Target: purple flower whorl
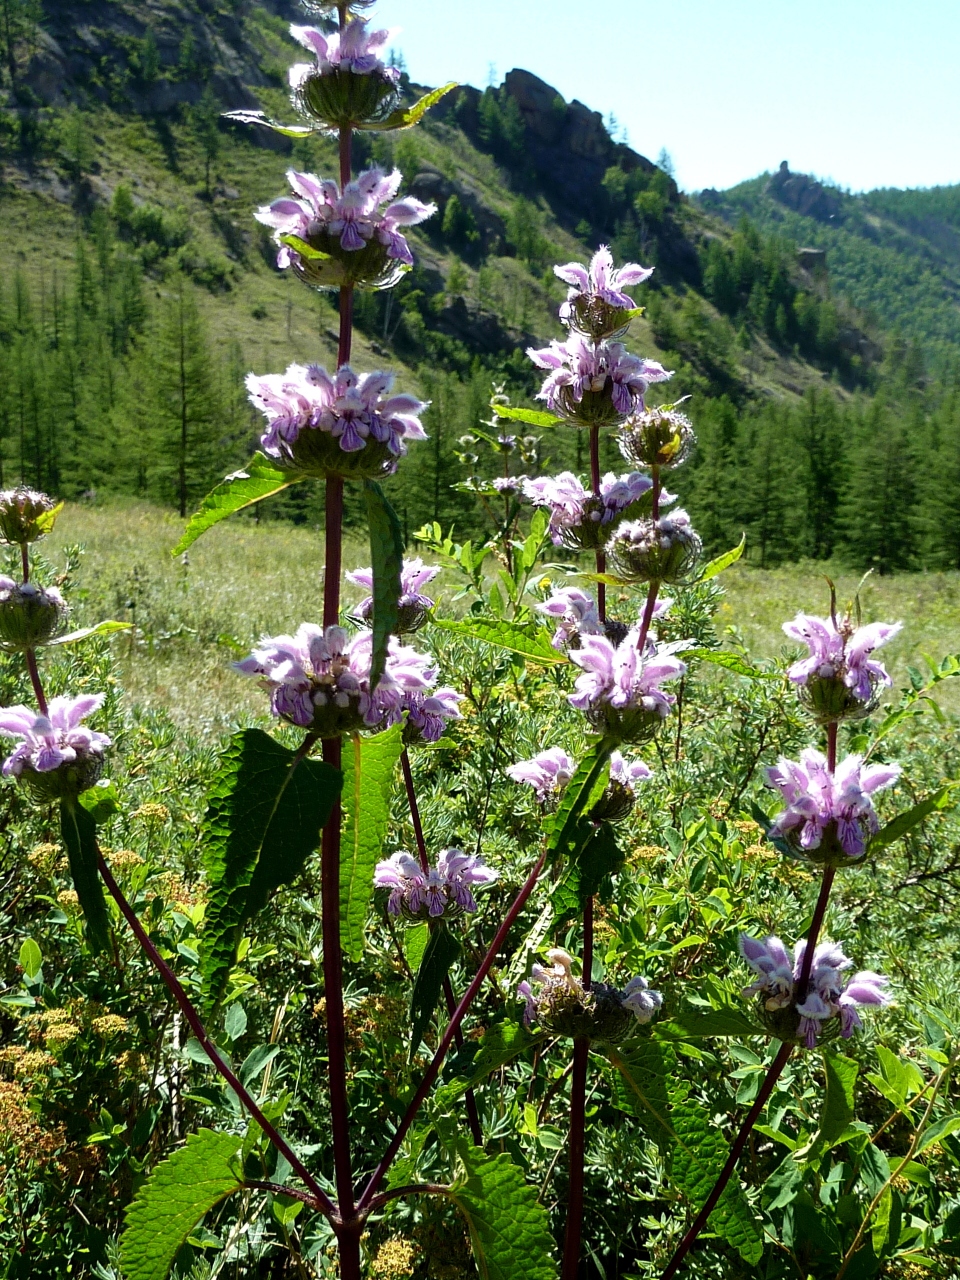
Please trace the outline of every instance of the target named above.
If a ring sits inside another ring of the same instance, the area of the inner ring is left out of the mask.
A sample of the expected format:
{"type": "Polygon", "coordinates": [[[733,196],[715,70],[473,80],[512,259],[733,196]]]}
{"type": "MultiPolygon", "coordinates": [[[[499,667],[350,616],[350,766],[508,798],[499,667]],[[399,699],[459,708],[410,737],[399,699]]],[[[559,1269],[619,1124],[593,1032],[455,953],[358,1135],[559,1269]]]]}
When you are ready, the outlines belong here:
{"type": "Polygon", "coordinates": [[[69,611],[66,602],[57,587],[45,588],[31,581],[20,584],[6,575],[0,575],[0,647],[15,650],[23,650],[48,643],[63,631],[69,611]]]}
{"type": "Polygon", "coordinates": [[[607,546],[610,568],[625,581],[678,584],[689,578],[695,567],[702,549],[702,543],[685,510],[679,509],[655,518],[647,518],[623,522],[615,530],[607,546]]]}
{"type": "Polygon", "coordinates": [[[662,1005],[663,996],[650,988],[646,980],[638,976],[631,979],[622,991],[606,983],[592,982],[588,992],[571,972],[573,957],[559,947],[546,952],[549,968],[534,963],[531,972],[532,983],[524,980],[518,987],[518,996],[525,1001],[524,1024],[529,1027],[535,1023],[551,1033],[575,1038],[583,1037],[608,1043],[618,1043],[636,1030],[637,1024],[647,1025],[662,1005]]]}
{"type": "Polygon", "coordinates": [[[604,475],[601,481],[599,495],[594,495],[573,472],[565,471],[554,477],[542,477],[522,482],[524,496],[537,505],[551,510],[549,530],[553,544],[571,550],[595,550],[604,546],[619,523],[629,516],[650,508],[650,499],[644,500],[652,488],[651,478],[639,472],[618,476],[611,472],[604,475]]]}
{"type": "Polygon", "coordinates": [[[473,887],[493,884],[498,878],[498,872],[486,865],[480,855],[470,855],[456,848],[449,848],[440,853],[436,867],[425,871],[409,853],[398,852],[377,864],[374,875],[374,887],[390,890],[386,908],[389,914],[417,922],[427,919],[454,919],[466,912],[475,912],[478,908],[472,892],[473,887]]]}
{"type": "Polygon", "coordinates": [[[106,695],[101,693],[73,698],[62,696],[50,699],[46,716],[21,705],[0,709],[0,735],[21,738],[21,742],[3,764],[3,776],[11,776],[28,786],[40,800],[47,801],[74,797],[94,786],[102,773],[104,748],[111,745],[111,739],[106,735],[82,726],[81,721],[101,707],[106,695]]]}
{"type": "Polygon", "coordinates": [[[618,646],[604,636],[594,635],[582,636],[580,649],[570,652],[570,658],[582,671],[568,700],[572,706],[584,712],[589,722],[597,731],[611,736],[621,742],[643,742],[655,736],[677,699],[660,687],[663,681],[679,678],[686,670],[685,664],[674,656],[679,645],[649,646],[644,654],[637,650],[638,631],[632,629],[618,646]]]}
{"type": "Polygon", "coordinates": [[[635,302],[622,290],[648,280],[654,268],[645,268],[635,263],[628,263],[618,269],[614,268],[612,256],[608,247],[602,244],[592,258],[589,267],[573,262],[554,267],[554,274],[570,286],[566,300],[560,310],[560,320],[574,331],[596,342],[621,336],[629,325],[635,302]]]}
{"type": "Polygon", "coordinates": [[[384,64],[381,55],[384,47],[396,32],[391,30],[367,30],[367,19],[355,18],[342,30],[327,34],[316,28],[290,25],[290,35],[316,56],[315,64],[295,64],[288,73],[294,107],[305,117],[329,128],[340,129],[382,122],[399,104],[399,69],[384,64]]]}
{"type": "Polygon", "coordinates": [[[643,398],[649,384],[669,379],[672,375],[659,364],[630,354],[621,343],[595,343],[574,332],[563,342],[555,340],[545,349],[528,348],[527,354],[537,367],[549,373],[536,397],[545,401],[551,411],[574,425],[588,427],[620,424],[627,416],[643,407],[643,398]]]}
{"type": "Polygon", "coordinates": [[[677,467],[687,459],[695,441],[695,437],[691,421],[673,405],[663,405],[637,414],[629,419],[622,428],[619,439],[620,450],[626,460],[634,465],[648,467],[656,466],[665,469],[677,467]]]}
{"type": "MultiPolygon", "coordinates": [[[[399,612],[397,635],[409,634],[421,629],[434,605],[433,599],[421,593],[419,589],[432,581],[441,571],[439,567],[425,566],[420,558],[404,560],[401,573],[401,593],[398,604],[399,612]]],[[[360,601],[353,611],[353,615],[364,625],[371,625],[373,615],[373,598],[371,594],[360,601]]],[[[371,567],[346,573],[347,580],[373,592],[373,572],[371,567]]]]}
{"type": "Polygon", "coordinates": [[[794,619],[783,624],[784,634],[807,645],[810,656],[793,664],[787,671],[788,679],[794,683],[805,706],[822,722],[862,718],[875,709],[882,689],[891,685],[892,681],[884,666],[869,656],[900,632],[902,623],[873,623],[857,627],[848,615],[838,622],[835,617],[824,618],[798,613],[794,619]]]}

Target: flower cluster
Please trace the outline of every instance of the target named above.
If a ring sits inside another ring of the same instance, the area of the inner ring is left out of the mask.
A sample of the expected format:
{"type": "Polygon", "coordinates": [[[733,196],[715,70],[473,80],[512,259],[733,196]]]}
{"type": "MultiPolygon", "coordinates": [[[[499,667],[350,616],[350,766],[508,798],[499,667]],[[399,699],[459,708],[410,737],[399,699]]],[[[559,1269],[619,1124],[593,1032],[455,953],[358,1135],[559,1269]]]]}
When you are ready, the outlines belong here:
{"type": "MultiPolygon", "coordinates": [[[[380,55],[386,45],[396,34],[396,30],[383,29],[369,32],[366,19],[354,19],[344,29],[328,34],[316,28],[290,25],[290,36],[316,55],[316,70],[321,74],[345,69],[359,75],[383,74],[395,83],[400,81],[399,69],[385,65],[380,55]]],[[[303,74],[314,71],[313,67],[298,64],[289,69],[291,83],[303,78],[303,74]]]]}
{"type": "MultiPolygon", "coordinates": [[[[588,815],[589,820],[594,822],[622,820],[632,809],[638,784],[652,777],[652,772],[644,762],[637,760],[627,761],[618,749],[610,754],[608,786],[588,815]]],[[[545,804],[559,796],[576,773],[576,763],[562,748],[552,748],[508,767],[505,772],[514,781],[532,786],[538,802],[545,804]]]]}
{"type": "Polygon", "coordinates": [[[691,422],[674,404],[648,409],[630,418],[620,432],[619,447],[625,459],[635,465],[671,469],[685,461],[690,454],[695,438],[691,422]]]}
{"type": "Polygon", "coordinates": [[[303,623],[294,636],[265,637],[249,657],[233,665],[242,674],[258,677],[271,696],[272,713],[325,738],[355,733],[364,728],[385,728],[400,722],[406,714],[424,740],[433,741],[441,737],[447,719],[456,717],[458,696],[450,689],[433,690],[437,674],[429,659],[391,638],[385,669],[374,691],[369,688],[373,641],[368,631],[352,637],[341,626],[322,627],[303,623]]]}
{"type": "MultiPolygon", "coordinates": [[[[590,594],[578,588],[563,588],[553,593],[547,600],[536,605],[537,610],[557,624],[551,640],[552,646],[559,651],[579,648],[581,635],[604,635],[615,645],[620,643],[631,630],[627,624],[611,619],[601,622],[597,602],[590,594]]],[[[651,620],[662,618],[674,601],[662,596],[656,601],[651,620]]],[[[654,643],[653,633],[648,631],[647,647],[654,643]]]]}
{"type": "Polygon", "coordinates": [[[649,477],[639,472],[618,476],[611,472],[602,476],[599,495],[594,495],[573,472],[565,471],[554,477],[543,477],[523,482],[523,495],[538,506],[551,508],[549,531],[553,544],[572,550],[601,548],[614,528],[651,490],[652,482],[649,477]]]}
{"type": "Polygon", "coordinates": [[[630,354],[620,342],[594,343],[575,332],[563,342],[555,340],[545,349],[528,348],[527,354],[537,367],[548,372],[537,398],[545,401],[551,411],[579,426],[594,426],[618,423],[643,406],[643,398],[649,384],[666,380],[672,375],[659,364],[630,354]]]}
{"type": "MultiPolygon", "coordinates": [[[[402,635],[415,632],[423,625],[434,605],[433,599],[421,593],[420,588],[432,581],[440,572],[439,567],[425,566],[420,558],[404,560],[401,573],[401,592],[398,603],[398,616],[397,633],[402,635]]],[[[373,568],[365,568],[345,574],[349,581],[372,592],[373,588],[373,568]]],[[[360,601],[353,611],[355,617],[364,624],[371,624],[373,615],[373,598],[371,594],[360,601]]]]}
{"type": "Polygon", "coordinates": [[[412,856],[404,852],[398,852],[377,864],[374,876],[375,887],[390,890],[386,908],[390,914],[413,920],[429,918],[450,918],[478,910],[472,891],[474,886],[488,885],[497,881],[498,873],[486,865],[480,855],[470,855],[454,847],[441,852],[436,867],[424,870],[412,856]]]}
{"type": "Polygon", "coordinates": [[[277,263],[280,268],[292,267],[306,282],[322,289],[356,285],[372,288],[388,288],[398,281],[403,271],[413,264],[412,254],[401,229],[419,224],[437,210],[413,198],[395,199],[403,176],[398,168],[388,175],[378,168],[371,168],[344,186],[342,193],[336,181],[289,169],[287,178],[295,195],[282,197],[256,211],[258,221],[274,229],[276,243],[280,246],[277,263]]]}
{"type": "Polygon", "coordinates": [[[289,80],[295,106],[306,117],[333,128],[349,128],[357,124],[371,125],[382,121],[399,103],[400,70],[385,64],[381,56],[384,47],[396,32],[389,30],[368,31],[366,19],[353,19],[341,30],[328,34],[316,28],[291,25],[290,34],[315,55],[316,64],[296,64],[289,69],[289,80]]]}
{"type": "Polygon", "coordinates": [[[652,274],[654,268],[646,268],[634,263],[628,263],[618,269],[614,268],[612,254],[607,246],[601,246],[592,258],[589,267],[573,262],[553,267],[555,275],[570,286],[566,300],[560,310],[560,320],[570,328],[596,341],[621,335],[628,325],[635,305],[633,299],[623,292],[625,288],[645,282],[652,274]]]}
{"type": "Polygon", "coordinates": [[[267,455],[308,474],[368,476],[384,475],[396,469],[397,459],[406,453],[406,441],[426,438],[419,416],[427,406],[409,394],[390,394],[393,376],[382,371],[358,375],[346,364],[330,375],[322,366],[292,364],[283,375],[248,375],[246,382],[250,401],[266,415],[268,426],[260,441],[267,455]]]}
{"type": "Polygon", "coordinates": [[[82,726],[81,721],[101,707],[105,699],[105,694],[90,694],[73,698],[60,696],[50,700],[46,715],[21,705],[0,709],[0,735],[23,739],[3,764],[2,773],[25,782],[44,800],[74,796],[95,785],[102,771],[104,748],[111,745],[111,739],[106,735],[82,726]]]}
{"type": "Polygon", "coordinates": [[[779,790],[787,806],[776,818],[768,832],[772,838],[783,837],[795,853],[821,865],[842,866],[866,857],[870,837],[878,831],[879,825],[870,797],[875,792],[891,786],[900,776],[901,768],[895,764],[865,765],[862,755],[849,755],[831,773],[826,756],[811,747],[803,751],[798,762],[782,758],[766,772],[768,783],[779,790]]]}
{"type": "Polygon", "coordinates": [[[637,582],[680,583],[690,575],[700,555],[702,544],[685,510],[678,509],[658,517],[623,522],[617,527],[608,544],[608,553],[612,569],[626,581],[637,582]]]}
{"type": "Polygon", "coordinates": [[[57,587],[42,587],[32,582],[19,583],[5,575],[0,575],[0,645],[21,650],[48,643],[61,631],[68,615],[68,606],[57,587]]]}
{"type": "Polygon", "coordinates": [[[59,508],[48,495],[23,486],[0,491],[0,541],[10,544],[24,546],[40,539],[53,527],[59,508]]]}
{"type": "Polygon", "coordinates": [[[864,717],[875,707],[881,688],[890,686],[892,680],[883,666],[869,655],[899,633],[903,624],[872,623],[858,628],[847,615],[838,623],[835,617],[824,618],[798,613],[793,620],[783,624],[783,630],[790,638],[803,642],[808,648],[810,656],[793,664],[788,671],[788,678],[796,685],[805,704],[823,721],[864,717]]]}
{"type": "Polygon", "coordinates": [[[572,973],[573,958],[559,947],[547,951],[548,968],[534,963],[530,976],[539,989],[535,990],[528,980],[518,986],[518,995],[525,1001],[524,1022],[529,1028],[535,1022],[552,1033],[615,1043],[625,1038],[638,1025],[648,1024],[663,1002],[662,994],[649,988],[648,982],[640,976],[635,977],[621,990],[604,983],[591,983],[588,990],[572,973]]]}
{"type": "Polygon", "coordinates": [[[627,742],[643,741],[656,733],[676,699],[660,687],[663,682],[683,675],[687,667],[675,655],[679,645],[659,645],[642,653],[637,648],[638,632],[632,629],[618,646],[600,634],[582,636],[580,649],[570,651],[570,659],[582,669],[568,702],[584,713],[595,728],[627,742]]]}
{"type": "Polygon", "coordinates": [[[825,942],[815,948],[806,991],[798,991],[806,948],[804,939],[796,943],[792,959],[779,937],[771,936],[763,940],[741,935],[740,952],[758,978],[743,991],[744,996],[757,996],[761,1019],[771,1032],[781,1040],[799,1042],[813,1049],[819,1038],[838,1033],[848,1039],[862,1024],[857,1009],[866,1006],[882,1006],[890,1003],[887,978],[869,971],[861,971],[848,978],[844,976],[853,964],[836,944],[825,942]]]}
{"type": "Polygon", "coordinates": [[[561,748],[550,748],[527,760],[520,761],[508,767],[505,772],[514,781],[532,786],[538,802],[544,803],[560,794],[573,777],[576,770],[576,762],[561,748]]]}

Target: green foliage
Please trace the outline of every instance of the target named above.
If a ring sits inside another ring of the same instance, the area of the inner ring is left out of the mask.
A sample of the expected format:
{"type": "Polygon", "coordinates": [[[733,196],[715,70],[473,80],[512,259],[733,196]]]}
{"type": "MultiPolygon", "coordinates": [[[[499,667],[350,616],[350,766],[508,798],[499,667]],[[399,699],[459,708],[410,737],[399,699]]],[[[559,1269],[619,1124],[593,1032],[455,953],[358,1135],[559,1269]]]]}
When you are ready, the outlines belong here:
{"type": "Polygon", "coordinates": [[[403,725],[397,725],[375,736],[357,737],[347,741],[344,764],[345,784],[342,799],[344,820],[341,841],[341,940],[345,953],[356,962],[362,957],[369,904],[373,896],[373,876],[376,863],[381,856],[387,831],[396,766],[403,748],[403,725]]]}
{"type": "Polygon", "coordinates": [[[200,960],[206,1000],[210,1007],[219,1001],[226,987],[244,925],[260,911],[278,888],[296,879],[309,855],[318,847],[321,830],[339,796],[343,777],[327,764],[299,757],[258,729],[237,733],[224,753],[221,766],[210,793],[205,825],[204,861],[210,888],[200,960]]]}
{"type": "Polygon", "coordinates": [[[414,1058],[418,1052],[424,1033],[429,1025],[440,1000],[444,982],[453,964],[459,959],[462,949],[459,941],[442,922],[434,922],[431,927],[429,939],[421,960],[412,989],[410,1005],[411,1027],[410,1059],[414,1058]]]}
{"type": "Polygon", "coordinates": [[[245,469],[229,476],[204,498],[199,509],[191,518],[184,533],[171,554],[180,556],[202,534],[225,518],[289,487],[304,477],[277,468],[259,451],[245,469]]]}
{"type": "Polygon", "coordinates": [[[85,807],[74,800],[63,799],[60,804],[60,831],[68,855],[71,877],[86,922],[88,939],[93,949],[102,950],[109,946],[109,918],[98,869],[98,851],[95,820],[85,807]]]}
{"type": "Polygon", "coordinates": [[[404,548],[403,532],[396,514],[377,483],[366,481],[365,489],[373,579],[372,652],[370,674],[370,688],[376,689],[385,667],[390,636],[398,633],[399,607],[404,548]]]}
{"type": "Polygon", "coordinates": [[[450,1195],[467,1222],[479,1274],[485,1280],[513,1280],[520,1273],[528,1280],[556,1280],[557,1270],[552,1256],[553,1242],[547,1227],[547,1214],[538,1201],[536,1189],[527,1184],[523,1172],[506,1153],[490,1158],[463,1144],[457,1151],[466,1175],[452,1187],[450,1195]]]}
{"type": "Polygon", "coordinates": [[[242,1140],[233,1135],[202,1129],[188,1137],[185,1146],[156,1167],[127,1212],[127,1223],[121,1246],[121,1259],[125,1280],[166,1280],[179,1249],[206,1213],[243,1186],[237,1165],[242,1140]]]}

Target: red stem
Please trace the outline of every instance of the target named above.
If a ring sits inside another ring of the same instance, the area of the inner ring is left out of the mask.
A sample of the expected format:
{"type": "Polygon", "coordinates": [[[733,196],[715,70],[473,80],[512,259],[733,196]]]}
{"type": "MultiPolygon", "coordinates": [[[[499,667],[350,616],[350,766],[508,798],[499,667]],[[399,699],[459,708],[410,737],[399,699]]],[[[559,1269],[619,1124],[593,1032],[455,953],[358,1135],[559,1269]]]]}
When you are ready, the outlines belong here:
{"type": "MultiPolygon", "coordinates": [[[[590,428],[590,446],[591,488],[594,496],[599,497],[600,493],[600,478],[599,427],[595,425],[590,428]]],[[[601,623],[606,622],[606,584],[599,580],[597,587],[598,612],[601,623]]],[[[596,571],[598,575],[604,574],[606,570],[606,556],[602,549],[597,549],[596,554],[596,571]]]]}
{"type": "Polygon", "coordinates": [[[733,1173],[748,1140],[751,1131],[760,1116],[793,1049],[791,1044],[783,1043],[768,1071],[755,1101],[744,1121],[731,1148],[727,1161],[705,1203],[681,1242],[662,1275],[662,1280],[671,1280],[709,1219],[733,1173]]]}
{"type": "Polygon", "coordinates": [[[98,850],[98,870],[105,884],[144,952],[157,970],[212,1064],[245,1106],[272,1143],[285,1157],[312,1195],[311,1203],[332,1221],[337,1219],[336,1207],[289,1145],[266,1118],[251,1095],[224,1060],[209,1035],[199,1015],[173,971],[163,958],[143,927],[135,911],[120,888],[102,854],[98,850]]]}
{"type": "Polygon", "coordinates": [[[29,583],[30,570],[29,553],[28,544],[22,542],[21,547],[21,556],[23,579],[24,584],[29,583]]]}
{"type": "Polygon", "coordinates": [[[36,658],[36,653],[34,649],[26,649],[25,654],[25,661],[40,713],[45,716],[48,714],[48,707],[40,676],[36,658]]]}
{"type": "MultiPolygon", "coordinates": [[[[642,616],[637,648],[643,654],[653,616],[660,586],[660,581],[652,580],[649,585],[645,608],[642,616]]],[[[652,519],[656,521],[659,517],[659,505],[661,490],[660,467],[652,466],[652,519]]]]}
{"type": "Polygon", "coordinates": [[[580,1260],[584,1199],[585,1118],[589,1044],[589,1039],[579,1038],[574,1043],[571,1089],[569,1137],[569,1193],[561,1280],[576,1280],[580,1260]]]}
{"type": "Polygon", "coordinates": [[[378,1188],[396,1156],[416,1116],[433,1086],[445,1058],[453,1042],[457,1030],[481,988],[505,940],[536,884],[545,862],[546,853],[539,858],[506,915],[474,977],[460,1001],[416,1093],[400,1123],[387,1150],[371,1177],[357,1204],[359,1212],[367,1211],[378,1188]]]}

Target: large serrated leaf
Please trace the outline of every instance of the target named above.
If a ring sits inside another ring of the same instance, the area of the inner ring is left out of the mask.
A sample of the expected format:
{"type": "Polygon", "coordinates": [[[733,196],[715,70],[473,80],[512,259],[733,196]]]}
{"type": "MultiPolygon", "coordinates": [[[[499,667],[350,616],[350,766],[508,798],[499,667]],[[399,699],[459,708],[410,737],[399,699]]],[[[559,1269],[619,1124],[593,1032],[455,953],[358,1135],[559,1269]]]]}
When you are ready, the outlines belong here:
{"type": "Polygon", "coordinates": [[[371,550],[373,583],[372,650],[370,688],[375,690],[385,668],[390,636],[397,634],[404,548],[403,534],[398,517],[378,484],[368,480],[365,485],[365,493],[371,550]]]}
{"type": "Polygon", "coordinates": [[[613,740],[604,738],[596,742],[581,762],[575,774],[563,792],[561,802],[549,823],[547,847],[548,854],[554,859],[576,851],[578,836],[582,835],[581,819],[586,811],[598,800],[604,788],[609,757],[616,744],[613,740]]]}
{"type": "Polygon", "coordinates": [[[568,864],[551,895],[554,912],[554,927],[574,915],[579,914],[586,900],[599,892],[610,875],[617,872],[623,864],[624,856],[617,843],[615,832],[610,823],[605,822],[598,825],[582,817],[577,825],[573,839],[568,842],[568,864]]]}
{"type": "Polygon", "coordinates": [[[492,1073],[545,1040],[545,1035],[534,1035],[522,1025],[510,1022],[501,1022],[487,1028],[479,1044],[469,1040],[448,1060],[447,1073],[450,1078],[435,1095],[437,1105],[441,1110],[452,1105],[460,1095],[481,1082],[492,1073]]]}
{"type": "Polygon", "coordinates": [[[461,953],[462,948],[458,939],[440,922],[431,927],[430,936],[417,973],[411,996],[410,1012],[412,1025],[411,1032],[410,1059],[414,1058],[420,1047],[421,1040],[439,1002],[444,980],[461,953]]]}
{"type": "Polygon", "coordinates": [[[477,639],[496,647],[501,648],[543,665],[563,665],[569,662],[568,657],[552,648],[545,628],[538,626],[525,626],[496,619],[478,618],[459,619],[437,619],[435,624],[445,630],[477,639]]]}
{"type": "Polygon", "coordinates": [[[547,428],[563,424],[565,420],[549,412],[529,409],[497,403],[493,403],[491,407],[498,418],[516,421],[543,428],[547,428]]]}
{"type": "Polygon", "coordinates": [[[934,812],[946,810],[960,803],[960,783],[953,781],[941,787],[923,800],[887,823],[870,841],[869,850],[871,855],[892,844],[907,834],[934,812]]]}
{"type": "Polygon", "coordinates": [[[70,873],[86,923],[88,941],[94,950],[105,950],[109,944],[109,917],[98,870],[98,851],[95,819],[85,807],[71,800],[62,800],[60,808],[61,835],[67,852],[70,873]]]}
{"type": "Polygon", "coordinates": [[[824,1049],[826,1088],[819,1128],[805,1148],[796,1152],[795,1158],[812,1164],[835,1145],[847,1131],[854,1116],[854,1090],[859,1067],[856,1061],[824,1049]]]}
{"type": "Polygon", "coordinates": [[[426,113],[430,109],[447,94],[458,87],[458,82],[449,82],[444,85],[427,93],[410,107],[400,108],[379,122],[357,122],[355,127],[361,130],[378,131],[392,131],[410,128],[419,123],[426,113]]]}
{"type": "Polygon", "coordinates": [[[670,1117],[668,1082],[677,1065],[676,1053],[672,1048],[649,1036],[627,1045],[614,1047],[609,1045],[599,1045],[619,1074],[614,1080],[613,1095],[614,1105],[637,1118],[650,1138],[663,1152],[667,1151],[675,1135],[670,1117]]]}
{"type": "Polygon", "coordinates": [[[402,726],[396,725],[382,733],[369,737],[356,737],[348,745],[344,763],[343,824],[340,871],[341,943],[345,953],[351,960],[359,961],[363,953],[367,915],[374,888],[373,878],[376,864],[381,854],[387,829],[395,769],[403,749],[402,726]]]}
{"type": "MultiPolygon", "coordinates": [[[[671,1150],[670,1175],[695,1210],[704,1205],[725,1163],[729,1151],[728,1140],[718,1129],[705,1109],[688,1096],[678,1100],[674,1091],[671,1115],[675,1137],[671,1150]]],[[[709,1226],[738,1252],[747,1263],[755,1264],[763,1255],[763,1240],[760,1228],[747,1202],[739,1181],[734,1177],[727,1184],[708,1220],[709,1226]]]]}
{"type": "Polygon", "coordinates": [[[674,1012],[669,1022],[656,1024],[655,1033],[659,1038],[676,1039],[735,1036],[740,1037],[764,1034],[762,1030],[739,1009],[732,1007],[714,1009],[687,1007],[674,1012]]]}
{"type": "Polygon", "coordinates": [[[204,862],[210,887],[201,948],[201,971],[207,1005],[215,1004],[222,994],[235,959],[242,928],[280,886],[294,880],[319,843],[321,829],[329,818],[342,786],[342,775],[326,763],[302,759],[260,730],[248,729],[232,737],[209,795],[203,835],[204,862]]]}
{"type": "Polygon", "coordinates": [[[536,1188],[526,1183],[523,1172],[506,1153],[488,1159],[480,1150],[463,1145],[457,1150],[467,1175],[451,1188],[450,1195],[466,1219],[481,1280],[556,1280],[557,1270],[552,1255],[553,1240],[549,1230],[546,1210],[539,1202],[536,1188]]]}
{"type": "Polygon", "coordinates": [[[205,1214],[242,1186],[237,1160],[243,1140],[238,1136],[202,1129],[187,1138],[186,1145],[154,1168],[148,1179],[126,1211],[126,1225],[120,1243],[120,1261],[124,1280],[166,1280],[178,1251],[205,1214]]]}
{"type": "Polygon", "coordinates": [[[230,515],[277,493],[306,478],[301,474],[278,468],[261,453],[257,452],[247,467],[228,476],[202,500],[199,510],[191,517],[181,538],[171,554],[178,555],[187,550],[192,543],[210,528],[230,515]]]}

